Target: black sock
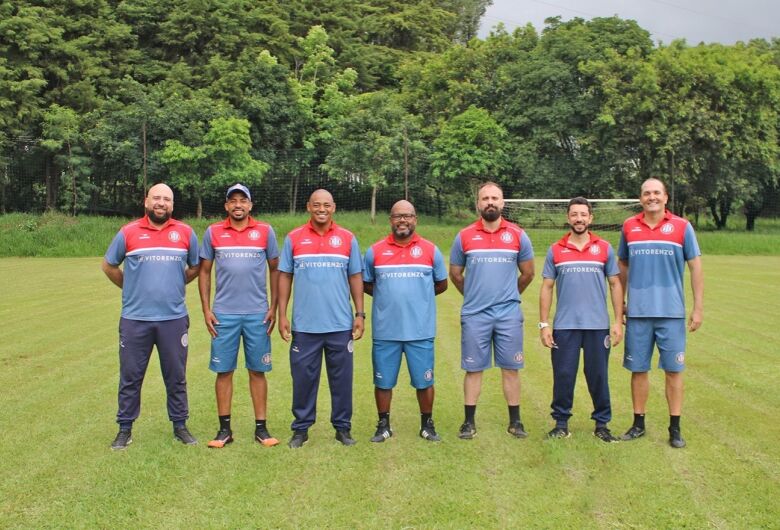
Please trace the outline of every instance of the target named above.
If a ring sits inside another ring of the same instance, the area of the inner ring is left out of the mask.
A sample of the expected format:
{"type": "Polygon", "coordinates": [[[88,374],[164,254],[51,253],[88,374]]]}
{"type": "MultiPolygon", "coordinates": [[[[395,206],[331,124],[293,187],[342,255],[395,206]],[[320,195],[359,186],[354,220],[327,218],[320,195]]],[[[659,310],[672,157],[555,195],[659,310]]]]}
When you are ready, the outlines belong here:
{"type": "Polygon", "coordinates": [[[227,415],[220,415],[218,416],[220,428],[220,430],[225,430],[231,432],[231,415],[229,414],[227,415]]]}
{"type": "Polygon", "coordinates": [[[680,430],[680,416],[670,415],[670,427],[669,425],[670,430],[680,430]]]}
{"type": "Polygon", "coordinates": [[[389,425],[390,419],[390,413],[388,412],[378,412],[378,417],[380,421],[386,421],[389,425]]]}
{"type": "Polygon", "coordinates": [[[265,430],[266,428],[266,420],[264,419],[256,419],[256,431],[265,430]]]}
{"type": "Polygon", "coordinates": [[[644,413],[640,414],[635,413],[634,416],[634,427],[636,427],[640,429],[645,429],[645,415],[644,413]]]}
{"type": "Polygon", "coordinates": [[[186,420],[179,420],[181,421],[176,421],[172,422],[173,424],[173,428],[176,429],[184,427],[186,427],[186,420]]]}
{"type": "Polygon", "coordinates": [[[509,415],[509,419],[510,423],[520,422],[520,409],[519,405],[514,405],[516,406],[509,405],[508,408],[509,415]]]}
{"type": "Polygon", "coordinates": [[[432,419],[432,413],[421,413],[421,428],[425,428],[427,426],[428,422],[428,421],[432,419]]]}
{"type": "Polygon", "coordinates": [[[465,422],[473,424],[475,423],[475,419],[476,405],[464,405],[465,413],[465,422]]]}
{"type": "Polygon", "coordinates": [[[133,422],[120,422],[119,425],[119,429],[125,431],[131,431],[132,429],[133,422]]]}

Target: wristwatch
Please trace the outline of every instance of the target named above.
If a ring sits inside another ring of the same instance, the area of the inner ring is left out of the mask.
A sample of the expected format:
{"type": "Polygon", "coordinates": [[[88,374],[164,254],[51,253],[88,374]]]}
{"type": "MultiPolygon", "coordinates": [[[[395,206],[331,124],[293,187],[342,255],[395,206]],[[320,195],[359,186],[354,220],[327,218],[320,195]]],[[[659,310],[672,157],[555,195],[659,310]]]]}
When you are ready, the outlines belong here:
{"type": "Polygon", "coordinates": [[[538,329],[540,330],[550,327],[550,324],[547,322],[539,322],[538,325],[538,329]]]}
{"type": "Polygon", "coordinates": [[[366,317],[366,313],[364,312],[360,312],[360,311],[355,313],[355,317],[361,317],[365,319],[366,317]]]}

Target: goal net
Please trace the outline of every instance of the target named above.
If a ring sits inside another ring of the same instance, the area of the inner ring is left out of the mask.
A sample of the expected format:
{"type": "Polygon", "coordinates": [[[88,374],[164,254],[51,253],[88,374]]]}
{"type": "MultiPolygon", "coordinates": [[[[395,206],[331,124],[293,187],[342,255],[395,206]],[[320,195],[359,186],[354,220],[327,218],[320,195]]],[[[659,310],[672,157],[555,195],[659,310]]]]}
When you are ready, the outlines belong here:
{"type": "MultiPolygon", "coordinates": [[[[570,199],[505,199],[504,217],[526,228],[544,228],[567,229],[567,207],[570,199]]],[[[610,230],[619,230],[626,218],[641,212],[641,205],[637,199],[588,199],[592,206],[593,212],[593,220],[592,229],[601,231],[610,230]]]]}

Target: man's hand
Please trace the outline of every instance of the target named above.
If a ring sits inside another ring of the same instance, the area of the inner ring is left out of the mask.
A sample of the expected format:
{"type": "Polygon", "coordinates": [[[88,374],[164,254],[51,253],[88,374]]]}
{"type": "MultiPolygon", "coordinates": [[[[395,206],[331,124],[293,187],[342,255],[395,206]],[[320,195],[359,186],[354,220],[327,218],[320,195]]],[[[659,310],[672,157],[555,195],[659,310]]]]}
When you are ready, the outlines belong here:
{"type": "Polygon", "coordinates": [[[701,327],[703,319],[703,312],[699,309],[694,309],[691,314],[689,318],[689,331],[694,332],[701,327]]]}
{"type": "Polygon", "coordinates": [[[353,340],[359,340],[363,336],[364,328],[364,317],[355,317],[353,322],[353,326],[352,335],[353,340]]]}
{"type": "Polygon", "coordinates": [[[289,342],[291,338],[291,332],[290,323],[286,316],[280,313],[278,321],[278,330],[281,337],[285,342],[289,342]]]}
{"type": "Polygon", "coordinates": [[[611,342],[612,347],[616,346],[622,341],[623,337],[623,327],[622,322],[615,321],[612,326],[610,334],[611,342]]]}
{"type": "Polygon", "coordinates": [[[552,334],[552,330],[549,326],[540,330],[540,338],[542,343],[544,347],[549,348],[557,348],[557,344],[554,341],[552,334]]]}
{"type": "Polygon", "coordinates": [[[205,310],[204,313],[204,319],[208,330],[212,338],[216,338],[218,334],[215,328],[216,325],[219,325],[219,322],[214,314],[211,310],[205,310]]]}
{"type": "Polygon", "coordinates": [[[267,324],[267,334],[270,336],[275,325],[276,321],[276,310],[269,309],[264,318],[263,324],[267,324]]]}

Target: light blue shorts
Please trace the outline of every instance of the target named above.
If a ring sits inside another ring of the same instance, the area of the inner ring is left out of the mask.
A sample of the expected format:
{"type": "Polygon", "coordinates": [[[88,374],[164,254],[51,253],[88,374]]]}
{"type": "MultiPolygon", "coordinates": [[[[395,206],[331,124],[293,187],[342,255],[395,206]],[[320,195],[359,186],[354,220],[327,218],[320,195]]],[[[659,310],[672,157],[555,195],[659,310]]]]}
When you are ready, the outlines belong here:
{"type": "Polygon", "coordinates": [[[658,346],[659,356],[658,367],[668,372],[679,372],[685,370],[686,322],[684,318],[628,318],[626,322],[625,345],[623,366],[633,372],[648,372],[651,368],[651,360],[654,346],[658,346]]]}
{"type": "Polygon", "coordinates": [[[373,340],[372,357],[374,373],[374,385],[381,389],[390,389],[395,388],[400,368],[402,353],[405,353],[412,386],[419,390],[427,388],[434,384],[434,338],[411,341],[403,341],[373,340]]]}
{"type": "Polygon", "coordinates": [[[494,308],[476,314],[461,316],[461,368],[468,372],[476,372],[485,370],[492,366],[491,348],[495,358],[495,365],[501,368],[510,369],[520,369],[524,366],[523,343],[523,316],[519,304],[513,303],[498,309],[494,308]]]}
{"type": "Polygon", "coordinates": [[[260,314],[239,315],[231,314],[215,314],[219,324],[215,326],[218,336],[212,339],[211,345],[210,370],[219,373],[233,372],[236,368],[240,340],[242,336],[245,356],[245,365],[247,369],[258,372],[267,372],[272,370],[271,351],[271,342],[267,332],[267,324],[262,323],[266,313],[260,314]]]}

